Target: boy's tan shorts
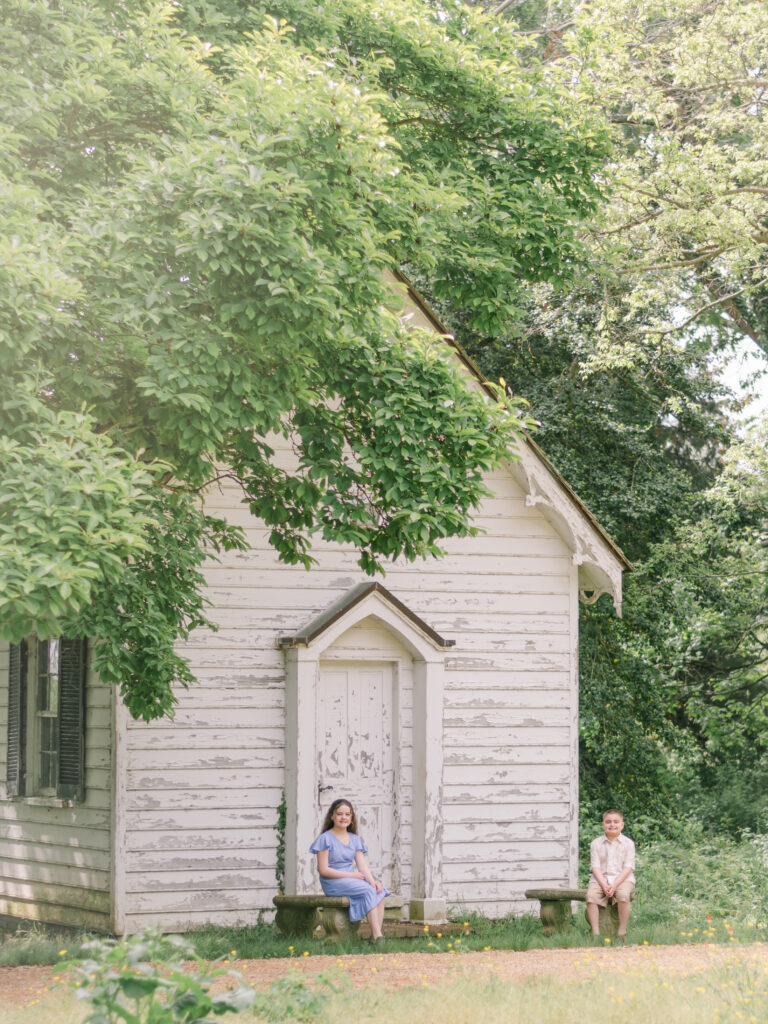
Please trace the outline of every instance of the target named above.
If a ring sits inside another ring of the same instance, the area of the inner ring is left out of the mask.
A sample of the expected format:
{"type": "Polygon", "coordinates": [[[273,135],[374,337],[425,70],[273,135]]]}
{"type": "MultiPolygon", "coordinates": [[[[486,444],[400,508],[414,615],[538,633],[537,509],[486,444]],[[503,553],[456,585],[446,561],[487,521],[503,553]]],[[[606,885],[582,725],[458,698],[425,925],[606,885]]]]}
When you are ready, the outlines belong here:
{"type": "MultiPolygon", "coordinates": [[[[602,888],[593,877],[588,883],[586,901],[588,903],[593,903],[603,907],[608,907],[609,898],[605,894],[602,888]]],[[[614,902],[630,902],[635,887],[634,882],[628,881],[624,881],[616,890],[612,898],[614,902]]]]}

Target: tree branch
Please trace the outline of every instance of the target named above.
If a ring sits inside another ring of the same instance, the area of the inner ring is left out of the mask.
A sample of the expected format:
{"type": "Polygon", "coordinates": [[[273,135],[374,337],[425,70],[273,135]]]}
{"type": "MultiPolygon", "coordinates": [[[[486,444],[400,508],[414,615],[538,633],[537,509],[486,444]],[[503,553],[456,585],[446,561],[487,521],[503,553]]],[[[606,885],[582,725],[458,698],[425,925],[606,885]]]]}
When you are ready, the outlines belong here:
{"type": "Polygon", "coordinates": [[[742,288],[730,294],[714,300],[706,304],[690,316],[681,324],[669,329],[661,330],[652,330],[641,332],[648,335],[657,335],[664,336],[675,333],[684,329],[702,315],[706,310],[718,305],[722,305],[729,300],[731,300],[744,292],[747,288],[742,288]]]}
{"type": "Polygon", "coordinates": [[[617,271],[619,275],[624,276],[638,272],[655,271],[659,270],[664,271],[692,267],[714,258],[719,255],[727,251],[727,247],[714,247],[691,259],[672,263],[666,263],[642,265],[617,271]]]}

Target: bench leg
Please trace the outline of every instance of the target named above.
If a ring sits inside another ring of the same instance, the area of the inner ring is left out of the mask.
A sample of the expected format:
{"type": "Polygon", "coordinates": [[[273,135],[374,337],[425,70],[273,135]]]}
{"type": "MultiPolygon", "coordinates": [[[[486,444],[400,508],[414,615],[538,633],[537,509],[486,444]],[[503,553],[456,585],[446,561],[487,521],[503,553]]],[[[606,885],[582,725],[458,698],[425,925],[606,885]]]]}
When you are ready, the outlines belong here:
{"type": "Polygon", "coordinates": [[[618,906],[615,904],[609,904],[607,908],[599,907],[599,926],[600,934],[609,937],[613,937],[618,934],[618,906]]]}
{"type": "Polygon", "coordinates": [[[348,913],[343,910],[322,908],[319,912],[319,922],[324,930],[325,942],[337,942],[343,939],[356,938],[361,921],[350,922],[348,913]]]}
{"type": "MultiPolygon", "coordinates": [[[[609,903],[608,907],[598,907],[599,935],[607,937],[615,937],[618,933],[618,905],[609,903]]],[[[589,921],[585,910],[585,918],[589,921]]]]}
{"type": "Polygon", "coordinates": [[[311,936],[319,922],[319,914],[317,908],[311,905],[304,907],[299,906],[287,907],[279,907],[276,914],[275,922],[281,934],[291,937],[311,936]]]}
{"type": "Polygon", "coordinates": [[[570,900],[540,900],[540,916],[543,928],[543,934],[547,936],[552,934],[566,931],[571,925],[571,907],[570,900]]]}

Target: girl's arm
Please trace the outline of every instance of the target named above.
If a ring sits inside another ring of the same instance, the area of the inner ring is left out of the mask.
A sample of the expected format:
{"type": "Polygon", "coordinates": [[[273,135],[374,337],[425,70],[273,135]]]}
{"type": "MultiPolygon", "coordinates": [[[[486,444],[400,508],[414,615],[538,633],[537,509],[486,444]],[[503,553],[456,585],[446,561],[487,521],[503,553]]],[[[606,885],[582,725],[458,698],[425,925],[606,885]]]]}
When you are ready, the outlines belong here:
{"type": "Polygon", "coordinates": [[[355,855],[355,861],[360,873],[360,877],[364,878],[367,881],[375,888],[376,892],[382,891],[383,887],[381,884],[375,881],[371,873],[362,850],[358,850],[355,855]]]}
{"type": "Polygon", "coordinates": [[[367,877],[360,872],[349,872],[343,871],[329,867],[329,853],[328,849],[323,849],[318,852],[317,856],[318,866],[318,870],[321,877],[332,878],[351,878],[364,879],[367,877]]]}

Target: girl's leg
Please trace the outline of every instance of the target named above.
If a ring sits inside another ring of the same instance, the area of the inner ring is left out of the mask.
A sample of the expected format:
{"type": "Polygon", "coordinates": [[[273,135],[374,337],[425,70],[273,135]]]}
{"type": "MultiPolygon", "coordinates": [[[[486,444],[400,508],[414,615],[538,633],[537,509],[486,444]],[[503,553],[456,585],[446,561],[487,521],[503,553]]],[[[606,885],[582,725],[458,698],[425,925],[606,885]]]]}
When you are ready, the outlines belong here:
{"type": "Polygon", "coordinates": [[[384,900],[381,900],[377,905],[370,910],[366,916],[371,929],[371,939],[375,940],[383,936],[382,928],[384,913],[384,900]]]}

